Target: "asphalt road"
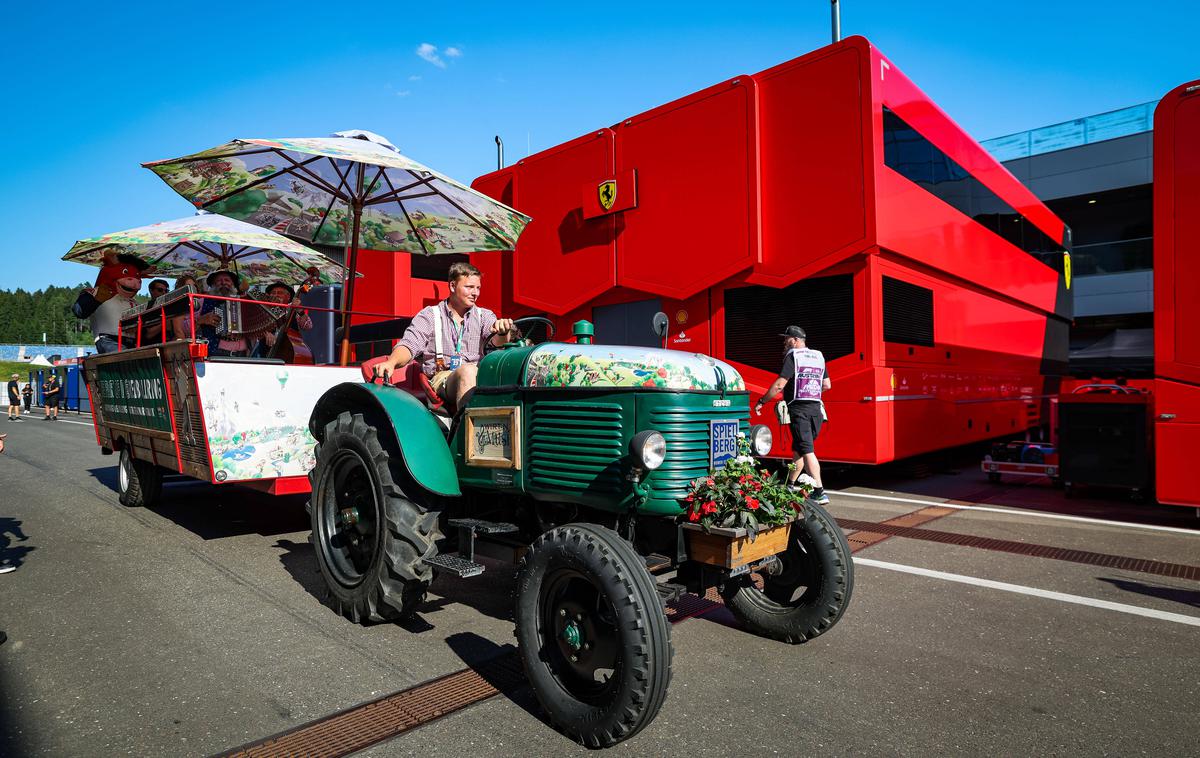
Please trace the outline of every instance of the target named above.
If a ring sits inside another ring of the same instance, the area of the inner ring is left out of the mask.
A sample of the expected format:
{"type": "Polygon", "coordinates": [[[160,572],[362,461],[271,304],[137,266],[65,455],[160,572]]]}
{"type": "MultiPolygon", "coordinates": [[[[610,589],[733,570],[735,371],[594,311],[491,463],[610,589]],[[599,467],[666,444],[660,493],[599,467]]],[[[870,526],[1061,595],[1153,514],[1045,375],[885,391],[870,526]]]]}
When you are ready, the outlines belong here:
{"type": "MultiPolygon", "coordinates": [[[[1,423],[10,447],[0,461],[0,551],[19,568],[0,577],[0,627],[9,637],[0,647],[0,756],[207,755],[232,749],[512,651],[511,568],[495,563],[476,580],[442,581],[418,624],[358,627],[323,606],[301,498],[274,498],[243,490],[186,483],[168,484],[163,506],[128,510],[116,502],[114,457],[101,457],[89,424],[32,420],[21,424],[1,423]]],[[[1200,701],[1200,581],[894,535],[859,552],[854,603],[835,630],[803,646],[790,646],[749,635],[730,625],[723,609],[673,625],[674,674],[667,702],[654,724],[612,752],[627,755],[1017,755],[1194,755],[1191,738],[1200,701]]],[[[840,519],[879,523],[948,499],[967,507],[923,526],[930,530],[1181,564],[1200,564],[1200,532],[1191,513],[1152,507],[1133,510],[1112,501],[1063,501],[1048,486],[990,486],[976,470],[913,481],[840,481],[831,511],[840,519]],[[1110,518],[1166,525],[1168,529],[1105,522],[1110,518]],[[1050,517],[1068,511],[1098,520],[1050,517]]],[[[370,748],[365,755],[562,755],[585,752],[545,725],[528,691],[517,688],[370,748]]]]}

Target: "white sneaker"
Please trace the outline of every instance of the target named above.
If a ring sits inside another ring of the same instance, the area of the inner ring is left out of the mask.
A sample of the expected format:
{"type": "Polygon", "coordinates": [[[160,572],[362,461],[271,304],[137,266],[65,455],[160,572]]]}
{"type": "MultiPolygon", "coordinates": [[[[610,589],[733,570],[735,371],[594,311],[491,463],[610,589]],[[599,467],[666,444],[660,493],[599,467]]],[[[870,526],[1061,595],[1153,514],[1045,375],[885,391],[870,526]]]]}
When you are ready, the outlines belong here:
{"type": "Polygon", "coordinates": [[[12,572],[16,570],[16,566],[6,564],[4,565],[0,565],[0,574],[4,574],[12,572]]]}

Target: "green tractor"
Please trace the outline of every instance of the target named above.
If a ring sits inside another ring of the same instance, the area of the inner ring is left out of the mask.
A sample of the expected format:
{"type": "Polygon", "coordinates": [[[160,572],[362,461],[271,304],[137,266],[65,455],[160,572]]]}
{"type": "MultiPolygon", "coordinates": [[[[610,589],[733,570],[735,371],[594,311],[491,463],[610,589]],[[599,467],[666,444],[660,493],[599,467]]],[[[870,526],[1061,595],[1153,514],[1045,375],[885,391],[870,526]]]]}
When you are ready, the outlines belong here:
{"type": "Polygon", "coordinates": [[[740,375],[729,365],[703,355],[653,349],[592,345],[590,323],[578,322],[575,343],[516,341],[485,355],[479,366],[477,387],[460,410],[434,409],[411,377],[390,377],[387,383],[345,383],[329,389],[314,409],[309,426],[318,443],[309,507],[315,552],[335,610],[360,624],[402,619],[417,612],[437,571],[471,577],[485,570],[476,557],[505,555],[518,563],[514,613],[520,658],[534,693],[558,730],[592,748],[613,745],[637,733],[655,718],[668,690],[673,652],[665,607],[685,592],[701,594],[716,586],[733,614],[751,631],[793,644],[828,631],[844,614],[853,589],[853,568],[846,538],[826,510],[807,502],[773,555],[726,561],[693,539],[703,533],[680,521],[691,485],[730,455],[740,434],[760,457],[772,447],[769,428],[749,425],[749,397],[740,375]]]}

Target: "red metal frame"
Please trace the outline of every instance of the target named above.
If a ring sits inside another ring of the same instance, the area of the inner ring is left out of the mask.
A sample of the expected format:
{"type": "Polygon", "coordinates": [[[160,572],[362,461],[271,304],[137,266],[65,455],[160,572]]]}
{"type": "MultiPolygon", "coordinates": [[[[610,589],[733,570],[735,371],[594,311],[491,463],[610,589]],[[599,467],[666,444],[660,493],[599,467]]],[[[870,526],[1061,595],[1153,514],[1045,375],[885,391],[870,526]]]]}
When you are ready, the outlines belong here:
{"type": "MultiPolygon", "coordinates": [[[[831,421],[823,430],[816,451],[825,459],[871,464],[1012,433],[1042,423],[1058,370],[1065,369],[1069,294],[1064,276],[884,165],[883,107],[887,106],[1053,240],[1063,240],[1066,227],[1056,217],[864,38],[854,37],[755,74],[737,77],[545,151],[474,181],[474,187],[534,217],[510,262],[490,252],[471,257],[486,275],[481,302],[505,315],[550,314],[562,332],[601,306],[658,298],[673,321],[667,346],[726,358],[724,292],[754,284],[781,288],[815,275],[851,274],[854,293],[855,351],[828,363],[833,388],[825,395],[831,421]],[[894,345],[883,341],[882,279],[884,275],[933,290],[935,346],[894,345]],[[636,171],[637,206],[585,220],[579,190],[636,171]],[[581,148],[612,143],[613,166],[600,155],[590,164],[575,157],[581,148]]],[[[774,378],[773,372],[737,364],[753,393],[761,393],[774,378]]],[[[775,455],[787,455],[787,431],[777,429],[775,455]]]]}

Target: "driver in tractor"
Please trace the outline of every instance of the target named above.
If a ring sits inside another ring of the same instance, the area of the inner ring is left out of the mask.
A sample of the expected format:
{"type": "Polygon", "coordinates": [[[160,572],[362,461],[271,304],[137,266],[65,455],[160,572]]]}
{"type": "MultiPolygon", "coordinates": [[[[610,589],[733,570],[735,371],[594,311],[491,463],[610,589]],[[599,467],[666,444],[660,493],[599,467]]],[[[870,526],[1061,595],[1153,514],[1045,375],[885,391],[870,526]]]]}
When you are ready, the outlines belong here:
{"type": "Polygon", "coordinates": [[[493,311],[475,305],[481,289],[481,273],[475,266],[464,262],[456,262],[448,269],[449,297],[435,305],[425,307],[417,313],[388,358],[374,367],[375,375],[381,376],[416,360],[438,396],[457,408],[462,407],[463,397],[476,386],[478,363],[481,359],[486,345],[497,347],[513,339],[514,327],[512,319],[499,319],[493,311]]]}

